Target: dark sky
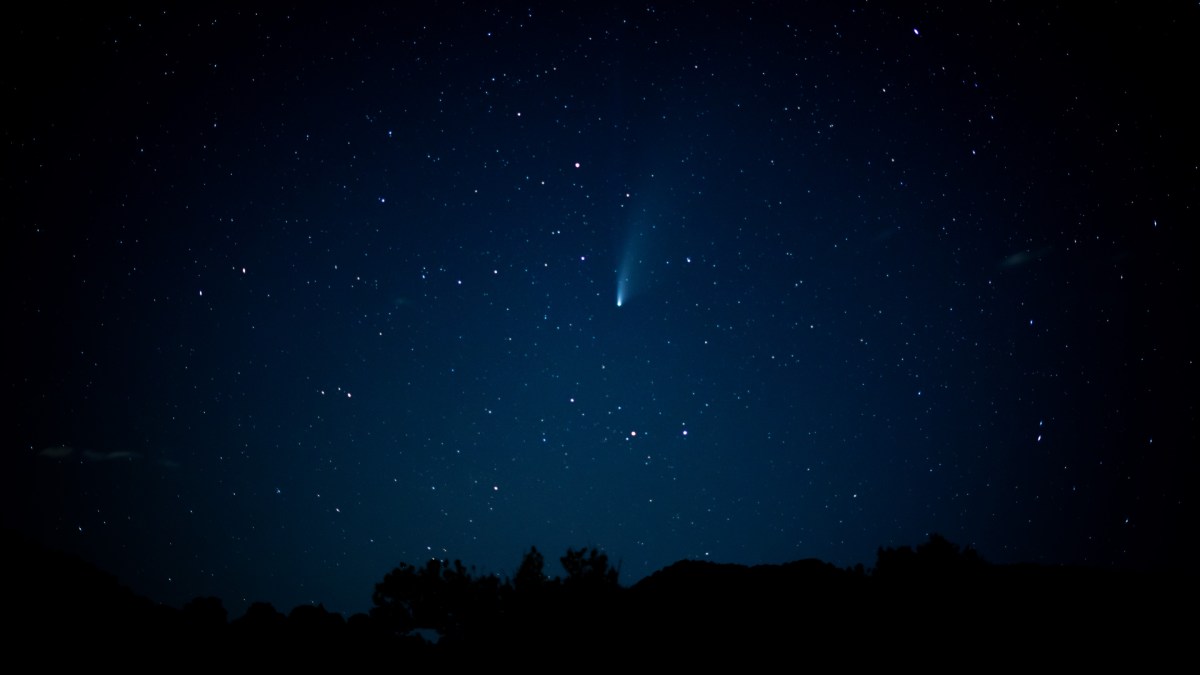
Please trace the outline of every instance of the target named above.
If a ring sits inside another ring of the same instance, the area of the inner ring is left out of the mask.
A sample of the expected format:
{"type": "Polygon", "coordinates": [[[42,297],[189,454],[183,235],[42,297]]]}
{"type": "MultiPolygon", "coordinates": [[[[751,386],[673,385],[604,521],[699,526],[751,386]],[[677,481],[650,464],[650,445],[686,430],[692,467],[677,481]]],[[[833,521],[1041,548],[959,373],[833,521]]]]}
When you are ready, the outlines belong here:
{"type": "Polygon", "coordinates": [[[629,584],[681,558],[761,564],[816,557],[841,565],[873,562],[876,546],[917,544],[936,531],[992,560],[1144,567],[1178,564],[1194,522],[1197,315],[1195,259],[1200,170],[1194,97],[1200,12],[1194,3],[1079,4],[839,3],[486,4],[271,8],[29,9],[4,21],[3,193],[7,430],[2,484],[4,525],[95,562],[141,593],[170,604],[216,594],[235,616],[259,599],[285,609],[309,601],[346,613],[367,610],[374,584],[399,563],[456,557],[484,572],[511,575],[531,544],[555,558],[569,547],[603,547],[629,584]]]}

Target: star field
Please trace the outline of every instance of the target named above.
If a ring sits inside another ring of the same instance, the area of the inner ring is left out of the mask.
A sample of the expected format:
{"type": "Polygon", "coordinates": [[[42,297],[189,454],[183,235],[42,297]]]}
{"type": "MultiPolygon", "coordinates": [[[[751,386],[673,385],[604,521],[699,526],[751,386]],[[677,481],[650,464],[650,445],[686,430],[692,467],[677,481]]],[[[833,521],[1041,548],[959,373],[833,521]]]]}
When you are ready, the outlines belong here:
{"type": "Polygon", "coordinates": [[[872,561],[877,546],[917,543],[936,531],[992,560],[1159,568],[1179,560],[1195,471],[1196,281],[1192,257],[1200,168],[1189,85],[1198,8],[1091,7],[938,6],[870,2],[576,6],[445,4],[312,9],[190,8],[51,14],[32,9],[5,25],[4,202],[9,430],[3,484],[5,526],[83,556],[151,598],[178,605],[195,596],[219,595],[234,616],[256,599],[284,608],[313,601],[346,613],[368,609],[373,584],[399,563],[446,557],[510,576],[531,544],[555,557],[569,546],[602,546],[629,583],[684,557],[753,564],[816,557],[841,565],[872,561]]]}

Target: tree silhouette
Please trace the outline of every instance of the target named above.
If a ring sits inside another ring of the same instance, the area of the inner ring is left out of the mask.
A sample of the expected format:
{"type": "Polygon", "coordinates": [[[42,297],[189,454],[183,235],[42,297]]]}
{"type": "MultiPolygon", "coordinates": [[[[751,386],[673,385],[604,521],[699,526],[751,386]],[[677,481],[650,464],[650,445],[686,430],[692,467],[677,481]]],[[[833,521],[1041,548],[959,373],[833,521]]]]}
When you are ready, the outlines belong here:
{"type": "Polygon", "coordinates": [[[253,638],[257,640],[274,643],[280,641],[285,634],[287,626],[287,617],[268,602],[256,602],[250,605],[243,616],[231,622],[231,627],[236,636],[240,639],[253,638]]]}
{"type": "Polygon", "coordinates": [[[617,587],[620,569],[609,567],[607,555],[595,548],[589,550],[585,547],[577,550],[569,548],[560,561],[567,574],[564,584],[569,588],[586,588],[593,589],[617,587]]]}
{"type": "Polygon", "coordinates": [[[500,580],[494,575],[473,577],[474,568],[467,569],[460,560],[449,562],[432,558],[422,569],[404,563],[386,575],[383,581],[377,584],[373,597],[374,607],[371,611],[371,617],[390,627],[397,634],[408,634],[417,629],[433,629],[443,638],[452,641],[460,640],[468,633],[493,621],[499,613],[501,590],[500,580]]]}
{"type": "Polygon", "coordinates": [[[909,546],[894,548],[879,548],[877,552],[877,562],[872,574],[876,578],[885,580],[924,581],[943,581],[976,572],[987,565],[973,548],[962,549],[941,535],[933,532],[926,543],[919,544],[915,551],[909,546]]]}
{"type": "Polygon", "coordinates": [[[334,644],[344,642],[347,633],[345,619],[341,614],[328,611],[323,604],[314,605],[302,604],[293,608],[287,618],[287,633],[295,642],[294,649],[302,653],[311,651],[319,643],[334,644]]]}
{"type": "Polygon", "coordinates": [[[547,582],[547,578],[544,572],[544,557],[535,547],[531,547],[530,551],[525,554],[513,580],[514,589],[519,593],[526,593],[535,592],[543,588],[547,582]]]}

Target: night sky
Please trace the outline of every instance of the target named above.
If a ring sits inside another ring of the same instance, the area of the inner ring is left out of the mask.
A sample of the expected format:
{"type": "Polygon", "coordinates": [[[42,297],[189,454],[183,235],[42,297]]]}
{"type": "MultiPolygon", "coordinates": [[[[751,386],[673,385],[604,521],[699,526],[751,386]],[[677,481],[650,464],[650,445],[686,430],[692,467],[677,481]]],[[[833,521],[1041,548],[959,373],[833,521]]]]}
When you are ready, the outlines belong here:
{"type": "Polygon", "coordinates": [[[484,572],[510,576],[532,544],[554,560],[569,547],[602,547],[629,584],[681,558],[752,564],[817,557],[839,565],[872,564],[877,547],[920,543],[935,531],[993,561],[1154,568],[1178,565],[1194,528],[1197,350],[1196,237],[1200,160],[1194,101],[1200,10],[1194,3],[1081,5],[844,3],[477,4],[293,7],[28,8],[4,21],[3,197],[6,364],[3,526],[96,563],[138,592],[170,605],[213,594],[236,616],[260,599],[284,610],[309,601],[346,614],[369,609],[373,584],[400,563],[456,557],[484,572]]]}

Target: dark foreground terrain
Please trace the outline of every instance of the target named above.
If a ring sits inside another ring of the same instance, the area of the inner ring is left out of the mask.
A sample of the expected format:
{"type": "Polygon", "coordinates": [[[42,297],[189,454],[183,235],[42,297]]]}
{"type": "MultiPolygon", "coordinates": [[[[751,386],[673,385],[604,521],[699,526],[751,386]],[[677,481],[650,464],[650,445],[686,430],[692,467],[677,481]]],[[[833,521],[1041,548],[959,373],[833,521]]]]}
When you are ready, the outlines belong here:
{"type": "Polygon", "coordinates": [[[537,670],[579,669],[641,662],[710,665],[767,661],[792,668],[884,665],[947,670],[1005,664],[1027,667],[1099,665],[1163,666],[1186,654],[1194,632],[1192,587],[1181,575],[1032,565],[994,565],[936,535],[916,548],[880,549],[874,568],[842,569],[814,559],[759,567],[682,560],[626,588],[604,554],[594,550],[570,550],[560,559],[567,576],[547,577],[542,554],[531,548],[512,579],[476,575],[461,563],[432,560],[420,568],[402,564],[376,585],[372,612],[345,618],[320,606],[301,605],[285,615],[266,603],[253,604],[243,616],[230,620],[219,598],[198,598],[179,609],[136,596],[113,578],[78,559],[25,543],[8,552],[4,564],[8,593],[5,639],[9,659],[27,653],[45,663],[122,663],[136,667],[329,665],[400,668],[464,661],[479,665],[522,665],[537,670]]]}

